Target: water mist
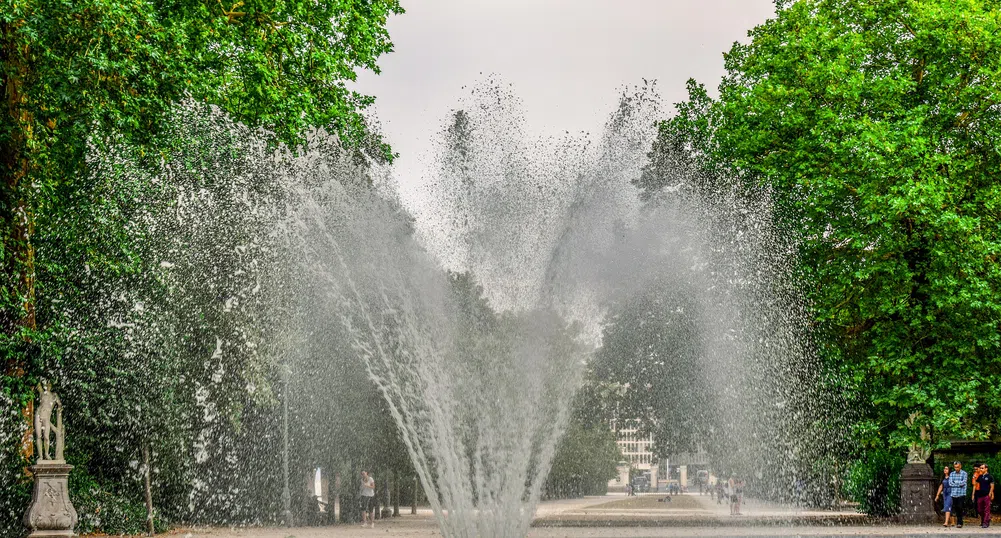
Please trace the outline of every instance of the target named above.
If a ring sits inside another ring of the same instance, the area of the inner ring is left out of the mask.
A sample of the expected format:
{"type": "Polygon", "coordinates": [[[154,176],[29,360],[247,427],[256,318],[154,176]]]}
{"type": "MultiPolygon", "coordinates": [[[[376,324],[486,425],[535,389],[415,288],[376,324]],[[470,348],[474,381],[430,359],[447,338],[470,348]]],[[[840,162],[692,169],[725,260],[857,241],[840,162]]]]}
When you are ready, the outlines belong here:
{"type": "MultiPolygon", "coordinates": [[[[408,207],[396,197],[391,168],[358,155],[321,130],[310,134],[296,152],[267,144],[268,136],[192,106],[179,108],[177,129],[187,144],[169,156],[154,184],[182,185],[172,205],[151,208],[137,226],[170,231],[147,247],[163,259],[158,277],[171,282],[175,301],[206,292],[220,298],[226,330],[202,368],[218,373],[194,395],[206,411],[194,427],[198,461],[240,462],[240,451],[212,436],[222,416],[237,416],[214,399],[224,383],[245,385],[248,399],[270,401],[290,395],[274,393],[268,371],[305,353],[318,356],[294,376],[292,390],[318,390],[312,380],[359,368],[380,390],[444,536],[518,537],[527,534],[576,392],[601,349],[610,313],[639,297],[683,293],[687,310],[667,301],[693,327],[676,346],[692,348],[701,376],[712,376],[721,388],[705,401],[698,419],[726,433],[713,439],[734,456],[726,464],[749,473],[764,451],[788,459],[798,443],[773,427],[796,419],[810,355],[788,275],[789,250],[771,229],[767,192],[748,199],[736,189],[707,196],[687,187],[697,179],[681,167],[656,203],[642,203],[634,182],[645,171],[661,111],[651,88],[626,92],[600,135],[541,139],[528,136],[518,99],[492,79],[476,87],[443,127],[420,201],[408,207]],[[231,271],[219,271],[217,252],[239,259],[231,271]]],[[[177,308],[126,330],[154,354],[168,349],[194,323],[177,308]]],[[[240,503],[239,487],[211,490],[210,477],[195,481],[192,510],[205,498],[240,503]]],[[[111,153],[103,156],[103,170],[126,165],[130,157],[111,153]]],[[[311,438],[335,444],[318,424],[311,438]]],[[[637,365],[650,358],[637,353],[637,365]]]]}

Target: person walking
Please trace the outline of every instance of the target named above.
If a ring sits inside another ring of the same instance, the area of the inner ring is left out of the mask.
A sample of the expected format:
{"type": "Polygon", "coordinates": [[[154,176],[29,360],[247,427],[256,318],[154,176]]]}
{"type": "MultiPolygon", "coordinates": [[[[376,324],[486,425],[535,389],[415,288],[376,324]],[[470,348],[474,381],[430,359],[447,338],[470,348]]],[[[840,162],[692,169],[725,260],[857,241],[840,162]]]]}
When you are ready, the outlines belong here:
{"type": "Polygon", "coordinates": [[[953,472],[949,475],[948,482],[952,499],[952,507],[957,528],[963,528],[963,513],[965,506],[965,500],[967,493],[967,488],[968,474],[962,468],[962,464],[958,461],[953,461],[953,472]]]}
{"type": "Polygon", "coordinates": [[[943,511],[945,518],[944,527],[950,527],[950,514],[952,510],[952,504],[951,488],[949,485],[949,479],[950,471],[948,466],[943,469],[944,473],[943,478],[936,494],[935,501],[938,501],[939,497],[942,497],[943,501],[943,511]]]}
{"type": "Polygon", "coordinates": [[[744,494],[745,482],[742,478],[738,480],[736,486],[736,492],[738,499],[738,505],[737,509],[738,515],[742,515],[740,511],[744,503],[744,494]]]}
{"type": "Polygon", "coordinates": [[[721,479],[717,479],[716,486],[716,494],[717,504],[721,504],[724,496],[724,481],[721,479]]]}
{"type": "Polygon", "coordinates": [[[971,501],[973,505],[974,510],[978,518],[980,517],[980,513],[979,508],[975,502],[976,494],[979,486],[978,479],[982,472],[981,464],[974,465],[974,470],[971,479],[971,486],[973,491],[973,495],[971,497],[971,501]]]}
{"type": "Polygon", "coordinates": [[[739,486],[739,481],[735,478],[731,477],[728,483],[729,488],[730,514],[740,516],[740,508],[741,496],[739,486]]]}
{"type": "Polygon", "coordinates": [[[988,465],[985,463],[980,466],[974,489],[973,498],[976,507],[981,519],[981,528],[989,528],[991,517],[991,503],[994,497],[994,489],[995,481],[988,471],[988,465]]]}
{"type": "Polygon", "coordinates": [[[371,527],[374,528],[374,513],[371,513],[374,509],[375,484],[374,477],[369,476],[366,471],[362,471],[360,488],[359,492],[360,504],[362,512],[362,522],[361,526],[365,526],[369,524],[371,518],[371,527]]]}
{"type": "Polygon", "coordinates": [[[734,497],[732,487],[732,479],[728,479],[724,485],[724,496],[729,505],[730,515],[735,515],[733,497],[734,497]]]}

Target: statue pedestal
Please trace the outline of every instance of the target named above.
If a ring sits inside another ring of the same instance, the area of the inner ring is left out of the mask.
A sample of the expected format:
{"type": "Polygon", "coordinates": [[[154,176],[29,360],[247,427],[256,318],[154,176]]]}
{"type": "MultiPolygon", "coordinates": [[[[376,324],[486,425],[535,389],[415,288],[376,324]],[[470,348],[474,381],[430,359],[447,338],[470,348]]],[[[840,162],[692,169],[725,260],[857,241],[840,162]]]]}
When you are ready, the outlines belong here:
{"type": "Polygon", "coordinates": [[[928,523],[939,520],[934,505],[934,498],[937,487],[936,475],[927,463],[908,463],[903,468],[900,479],[901,491],[901,511],[898,519],[903,523],[909,524],[922,523],[928,523]]]}
{"type": "Polygon", "coordinates": [[[74,529],[78,521],[78,516],[70,501],[68,489],[68,474],[73,467],[61,461],[46,460],[30,467],[34,477],[34,489],[31,503],[23,519],[24,525],[28,530],[27,538],[69,538],[76,537],[74,529]]]}

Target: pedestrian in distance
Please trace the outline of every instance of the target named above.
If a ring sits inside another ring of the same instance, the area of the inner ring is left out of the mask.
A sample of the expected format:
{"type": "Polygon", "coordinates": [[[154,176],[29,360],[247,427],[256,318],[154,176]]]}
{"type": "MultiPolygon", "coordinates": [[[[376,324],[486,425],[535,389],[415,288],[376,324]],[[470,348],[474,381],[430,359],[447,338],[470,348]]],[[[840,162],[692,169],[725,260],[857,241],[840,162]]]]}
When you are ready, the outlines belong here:
{"type": "Polygon", "coordinates": [[[971,484],[973,492],[973,495],[971,495],[971,502],[973,506],[975,512],[979,519],[980,515],[979,508],[975,501],[976,493],[979,486],[978,479],[982,472],[981,464],[977,463],[974,467],[974,470],[971,479],[971,484]]]}
{"type": "Polygon", "coordinates": [[[943,511],[945,518],[944,527],[950,527],[950,518],[953,502],[952,503],[951,488],[949,482],[950,468],[947,466],[943,468],[944,473],[943,478],[936,494],[935,501],[939,500],[940,496],[943,500],[943,511]]]}
{"type": "Polygon", "coordinates": [[[988,465],[985,463],[980,466],[975,482],[973,498],[977,511],[981,518],[981,528],[989,528],[991,517],[991,503],[994,497],[994,490],[995,482],[988,470],[988,465]]]}
{"type": "Polygon", "coordinates": [[[740,504],[741,500],[739,490],[739,481],[732,476],[728,483],[729,492],[730,510],[730,515],[741,515],[740,510],[740,504]]]}
{"type": "Polygon", "coordinates": [[[948,480],[952,501],[952,507],[957,529],[963,527],[963,515],[967,493],[968,475],[962,468],[962,464],[958,461],[953,461],[953,471],[949,476],[948,480]]]}
{"type": "Polygon", "coordinates": [[[362,526],[370,525],[374,529],[374,508],[375,484],[374,477],[370,476],[366,471],[361,471],[361,480],[359,494],[361,511],[362,511],[362,526]]]}

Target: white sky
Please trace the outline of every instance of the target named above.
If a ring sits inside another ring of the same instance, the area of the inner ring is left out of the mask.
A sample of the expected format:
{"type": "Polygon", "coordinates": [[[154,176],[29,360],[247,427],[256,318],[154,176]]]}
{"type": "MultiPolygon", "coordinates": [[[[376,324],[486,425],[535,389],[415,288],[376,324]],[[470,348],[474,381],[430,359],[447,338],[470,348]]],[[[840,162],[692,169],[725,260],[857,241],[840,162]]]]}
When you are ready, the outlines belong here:
{"type": "Polygon", "coordinates": [[[641,84],[643,79],[655,79],[668,110],[685,97],[685,81],[692,77],[715,89],[723,72],[722,54],[737,40],[746,41],[746,32],[775,13],[772,0],[403,0],[407,13],[390,19],[389,30],[397,51],[380,59],[382,74],[361,73],[356,88],[377,98],[375,109],[390,143],[401,156],[395,168],[405,200],[413,202],[434,136],[441,130],[448,113],[471,86],[492,73],[513,84],[524,105],[527,122],[532,134],[597,131],[610,113],[623,86],[641,84]]]}

